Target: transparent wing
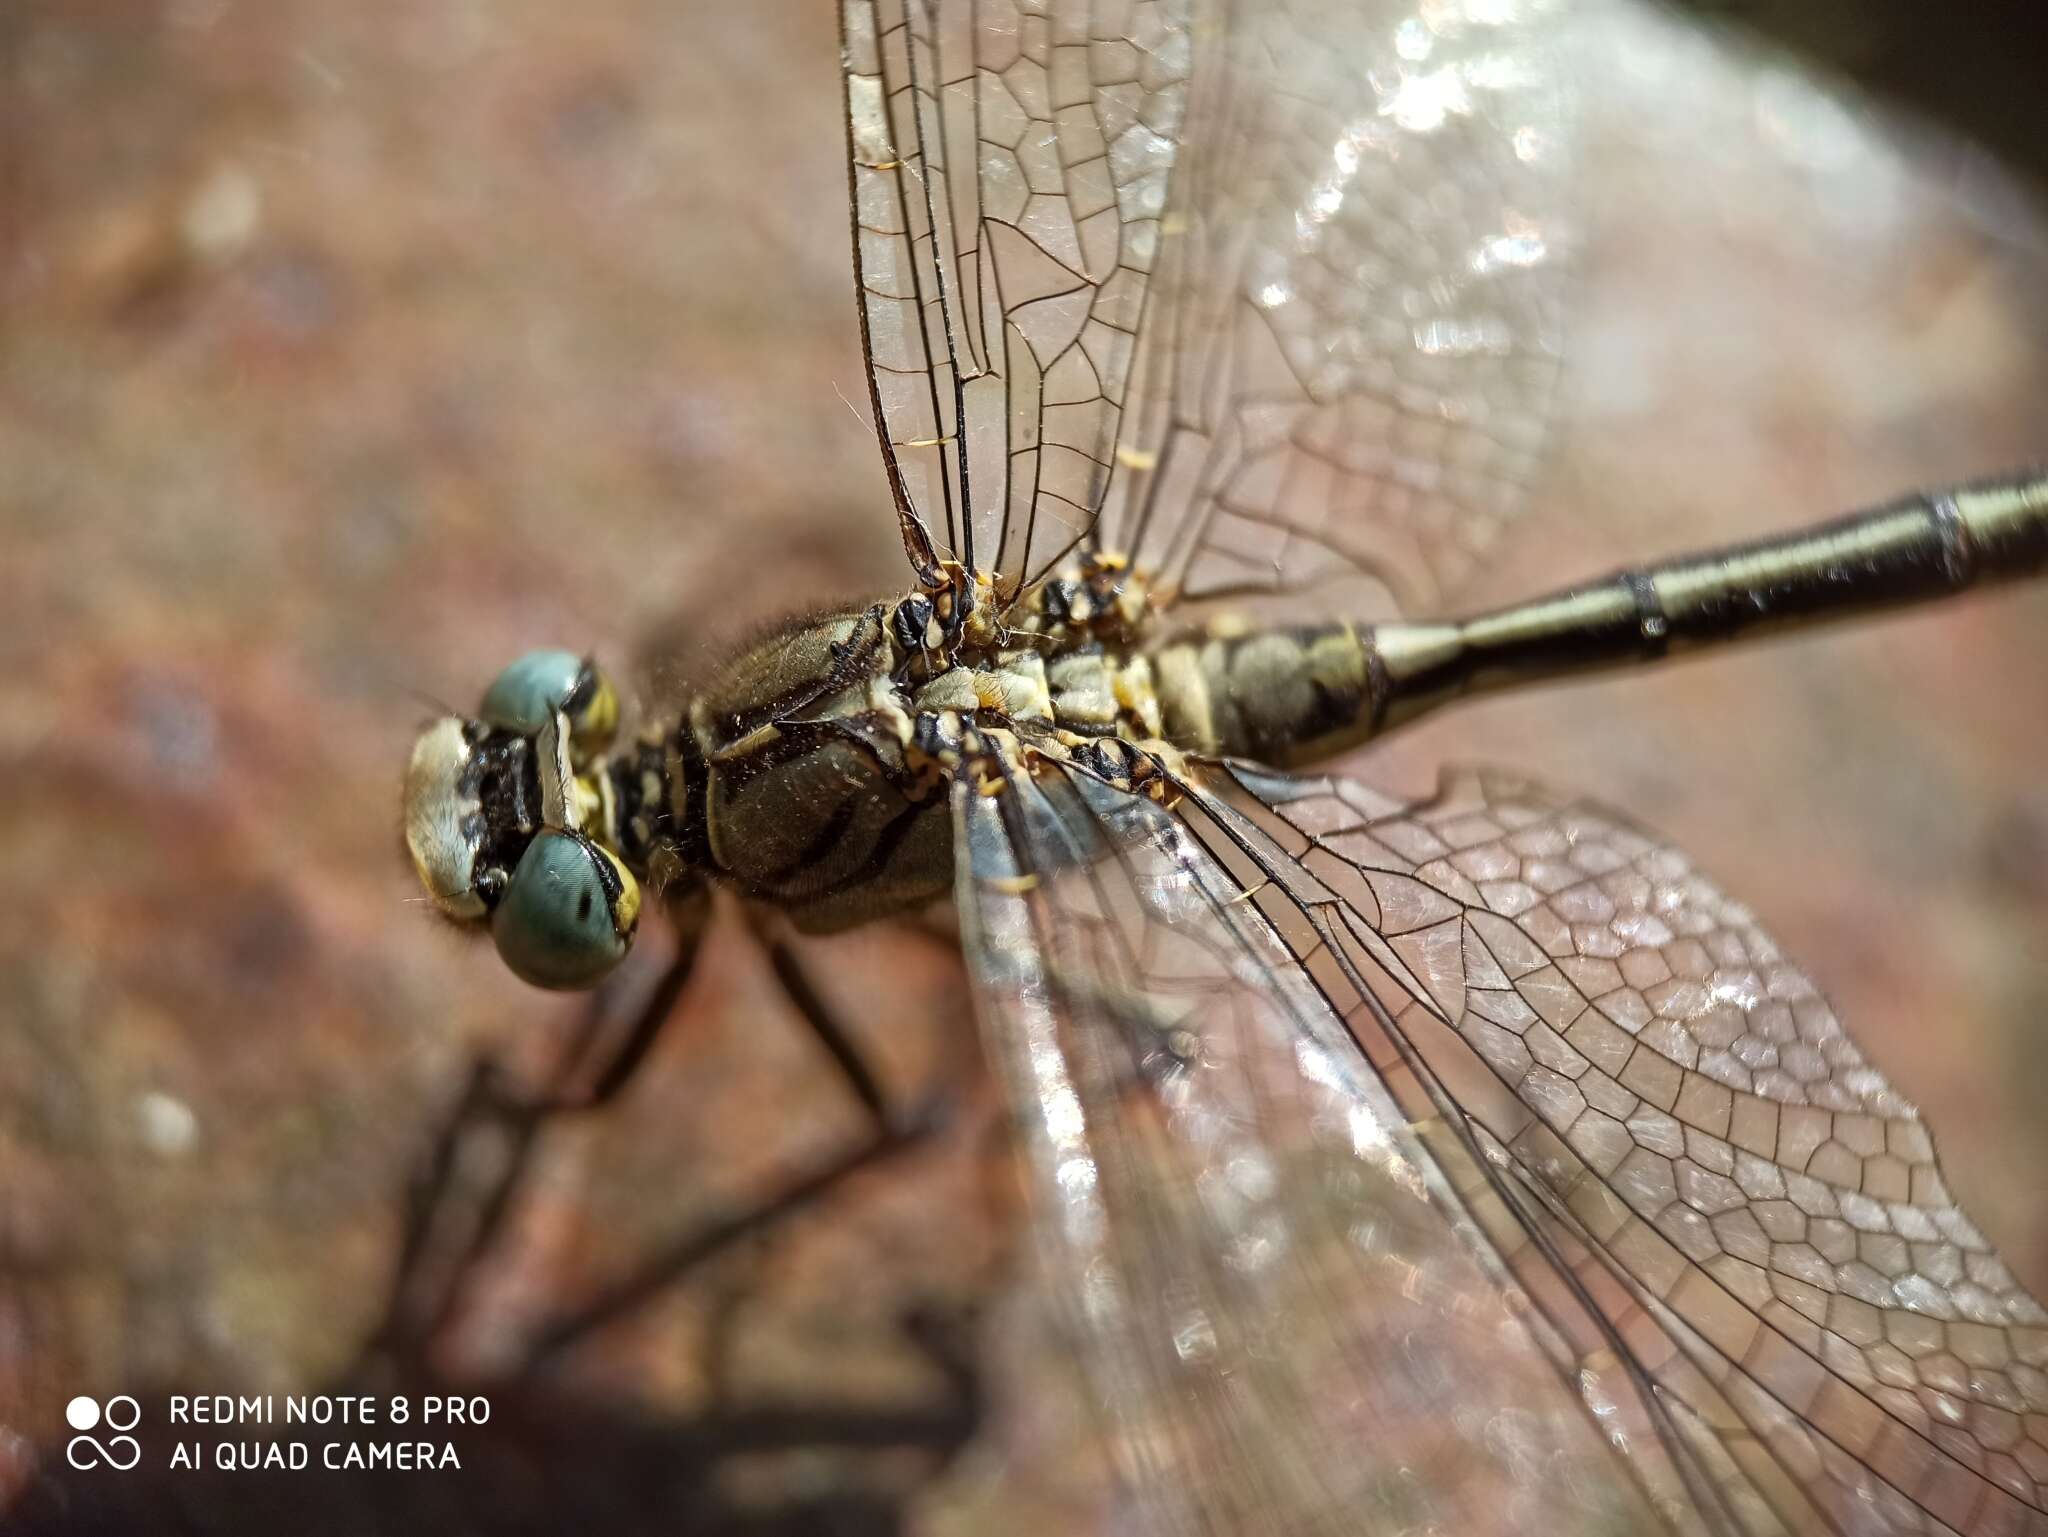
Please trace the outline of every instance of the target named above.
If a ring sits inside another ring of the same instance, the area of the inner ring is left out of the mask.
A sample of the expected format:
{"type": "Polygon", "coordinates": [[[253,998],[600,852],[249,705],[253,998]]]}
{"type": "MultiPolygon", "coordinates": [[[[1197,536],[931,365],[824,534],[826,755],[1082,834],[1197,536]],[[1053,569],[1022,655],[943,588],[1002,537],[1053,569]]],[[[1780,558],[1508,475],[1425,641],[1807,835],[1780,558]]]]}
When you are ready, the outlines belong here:
{"type": "Polygon", "coordinates": [[[1612,1454],[1569,1384],[1570,1355],[1492,1264],[1436,1160],[1411,1130],[1335,1012],[1234,874],[1154,802],[1057,773],[988,795],[964,783],[955,792],[960,907],[982,1024],[1034,1170],[1046,1270],[1108,1418],[1139,1528],[1180,1533],[1661,1531],[1638,1482],[1646,1473],[1612,1454]]]}
{"type": "Polygon", "coordinates": [[[1551,413],[1568,245],[1562,219],[1568,122],[1556,34],[1563,7],[1535,0],[1405,5],[1383,0],[1270,0],[1236,9],[1227,38],[1202,63],[1118,462],[1099,538],[1130,553],[1182,598],[1314,593],[1322,612],[1363,615],[1430,605],[1517,507],[1539,461],[1551,413]]]}
{"type": "Polygon", "coordinates": [[[1512,1267],[1589,1362],[1618,1346],[1685,1417],[1709,1428],[1784,1530],[1841,1532],[2048,1532],[2048,1319],[1950,1197],[1919,1115],[1862,1056],[1811,983],[1683,854],[1609,813],[1500,775],[1455,775],[1430,803],[1407,806],[1339,777],[1296,779],[1233,764],[1227,787],[1246,817],[1219,810],[1217,826],[1277,884],[1267,897],[1290,911],[1296,950],[1358,992],[1353,1025],[1392,1022],[1377,1058],[1410,1114],[1448,1117],[1541,1205],[1512,1212],[1515,1182],[1475,1193],[1475,1205],[1512,1267]],[[1597,1305],[1587,1317],[1549,1301],[1597,1305]]]}
{"type": "Polygon", "coordinates": [[[848,0],[843,13],[856,266],[878,431],[912,563],[929,570],[934,543],[996,571],[1012,593],[1082,542],[1131,553],[1185,598],[1326,588],[1325,606],[1356,613],[1432,598],[1514,509],[1539,457],[1550,407],[1565,243],[1558,214],[1565,128],[1549,5],[1533,0],[1407,7],[1384,0],[1274,0],[1222,8],[1191,0],[1042,0],[1036,4],[848,0]]]}
{"type": "Polygon", "coordinates": [[[856,273],[878,431],[912,563],[928,570],[935,537],[958,559],[997,572],[1006,593],[1088,532],[1103,500],[1187,104],[1194,0],[845,0],[842,18],[856,273]]]}

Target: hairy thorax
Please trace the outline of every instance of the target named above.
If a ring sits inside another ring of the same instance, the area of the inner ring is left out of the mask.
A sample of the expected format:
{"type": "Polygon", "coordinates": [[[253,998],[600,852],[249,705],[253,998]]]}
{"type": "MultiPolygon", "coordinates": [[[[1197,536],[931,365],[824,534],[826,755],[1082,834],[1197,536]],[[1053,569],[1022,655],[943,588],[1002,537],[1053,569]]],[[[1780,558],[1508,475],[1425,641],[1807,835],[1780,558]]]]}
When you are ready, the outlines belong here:
{"type": "Polygon", "coordinates": [[[1364,656],[1347,626],[1255,631],[1223,622],[1191,634],[1163,634],[1142,577],[1111,557],[1097,557],[1045,583],[995,625],[973,593],[956,609],[926,593],[792,622],[746,650],[689,699],[682,715],[599,767],[608,841],[655,878],[697,869],[787,910],[805,929],[835,929],[947,896],[954,876],[949,788],[969,773],[992,792],[1003,774],[1036,772],[1057,761],[1124,784],[1162,766],[1177,770],[1183,753],[1257,752],[1270,759],[1296,756],[1278,749],[1354,723],[1369,692],[1364,656]]]}

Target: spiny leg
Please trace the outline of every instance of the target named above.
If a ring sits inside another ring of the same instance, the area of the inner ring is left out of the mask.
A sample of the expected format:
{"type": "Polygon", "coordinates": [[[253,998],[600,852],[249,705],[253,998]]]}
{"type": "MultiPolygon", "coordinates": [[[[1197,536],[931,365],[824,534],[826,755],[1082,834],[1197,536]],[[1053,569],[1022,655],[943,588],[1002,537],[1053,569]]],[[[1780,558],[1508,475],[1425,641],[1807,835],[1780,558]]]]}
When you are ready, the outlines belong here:
{"type": "Polygon", "coordinates": [[[525,1176],[540,1129],[555,1116],[600,1108],[618,1096],[648,1053],[693,970],[704,915],[694,912],[680,916],[680,950],[621,1028],[612,1025],[620,1010],[619,987],[601,987],[576,1022],[539,1092],[525,1090],[493,1057],[481,1057],[408,1190],[406,1230],[382,1322],[365,1353],[418,1357],[451,1319],[477,1261],[496,1240],[525,1176]]]}
{"type": "MultiPolygon", "coordinates": [[[[861,1054],[854,1039],[817,992],[788,937],[779,930],[779,921],[773,913],[750,912],[750,924],[776,975],[803,1022],[818,1039],[852,1093],[880,1127],[889,1124],[890,1111],[879,1076],[861,1054]]],[[[957,973],[961,952],[958,925],[949,921],[949,909],[892,919],[887,926],[893,940],[920,946],[947,959],[957,973]]],[[[982,1071],[974,1030],[969,1026],[949,1035],[952,1048],[936,1070],[957,1085],[982,1071]]]]}
{"type": "Polygon", "coordinates": [[[760,934],[774,973],[801,1019],[821,1044],[848,1088],[868,1113],[878,1131],[886,1132],[890,1123],[889,1109],[878,1077],[859,1052],[852,1039],[816,991],[789,943],[777,936],[760,934]]]}
{"type": "Polygon", "coordinates": [[[750,926],[767,953],[771,968],[803,1023],[819,1041],[842,1080],[873,1122],[869,1135],[853,1147],[825,1161],[753,1207],[710,1222],[668,1244],[643,1265],[584,1304],[563,1313],[534,1333],[527,1360],[529,1367],[539,1367],[594,1332],[661,1293],[679,1277],[732,1246],[794,1216],[827,1196],[846,1179],[917,1145],[944,1126],[944,1095],[932,1097],[907,1112],[892,1111],[878,1074],[861,1055],[853,1036],[816,991],[789,941],[773,931],[772,919],[750,912],[750,926]]]}
{"type": "MultiPolygon", "coordinates": [[[[543,1126],[556,1116],[600,1108],[616,1098],[644,1060],[691,974],[708,910],[680,914],[681,950],[622,1029],[610,1026],[619,1011],[616,987],[601,989],[572,1028],[541,1093],[524,1092],[493,1058],[480,1059],[410,1190],[405,1238],[383,1321],[365,1354],[418,1358],[450,1323],[479,1261],[496,1241],[515,1202],[543,1126]]],[[[930,1108],[895,1123],[878,1076],[818,994],[788,943],[753,923],[780,984],[875,1127],[859,1146],[807,1174],[758,1208],[719,1222],[665,1250],[635,1277],[541,1331],[533,1358],[556,1352],[602,1322],[634,1305],[710,1255],[814,1202],[845,1177],[922,1139],[939,1119],[930,1108]]]]}
{"type": "Polygon", "coordinates": [[[934,1114],[883,1127],[855,1147],[828,1160],[768,1198],[729,1217],[717,1219],[667,1245],[640,1268],[581,1305],[562,1313],[535,1332],[527,1354],[527,1366],[534,1369],[661,1293],[679,1277],[740,1242],[765,1231],[821,1201],[851,1176],[883,1163],[927,1139],[942,1123],[934,1114]]]}

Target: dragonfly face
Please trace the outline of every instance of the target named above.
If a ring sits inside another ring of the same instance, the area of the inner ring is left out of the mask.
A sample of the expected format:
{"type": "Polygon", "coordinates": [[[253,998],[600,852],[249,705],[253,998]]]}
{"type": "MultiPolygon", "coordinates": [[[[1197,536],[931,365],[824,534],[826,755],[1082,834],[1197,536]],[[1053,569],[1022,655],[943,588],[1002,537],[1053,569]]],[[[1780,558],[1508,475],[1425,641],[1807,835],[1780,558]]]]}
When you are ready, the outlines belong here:
{"type": "Polygon", "coordinates": [[[2048,1317],[1954,1204],[1915,1110],[1861,1055],[1808,978],[1680,852],[1617,815],[1504,774],[1459,774],[1412,803],[1341,777],[1281,774],[1466,691],[1658,656],[1760,627],[1950,592],[2048,560],[2048,483],[2029,475],[1906,501],[1802,535],[1641,568],[1472,618],[1396,618],[1440,597],[1519,502],[1547,430],[1571,240],[1561,192],[1573,124],[1560,81],[1620,69],[1541,6],[1193,5],[986,7],[846,0],[843,55],[862,335],[907,592],[787,626],[634,741],[608,751],[567,664],[534,662],[476,722],[437,723],[416,749],[407,816],[416,865],[444,911],[491,925],[508,963],[547,985],[580,986],[615,963],[631,933],[627,881],[718,880],[824,930],[953,895],[985,1040],[1036,1175],[1044,1253],[1135,1497],[1166,1532],[1518,1529],[1835,1532],[2048,1529],[2048,1317]],[[1486,1344],[1477,1397],[1446,1381],[1476,1333],[1486,1344]]]}
{"type": "Polygon", "coordinates": [[[590,987],[624,957],[639,919],[640,885],[615,853],[588,833],[606,810],[595,781],[583,773],[611,741],[617,722],[617,697],[605,676],[569,652],[535,651],[509,665],[487,690],[475,718],[443,717],[430,724],[416,740],[404,782],[404,824],[407,847],[422,883],[442,914],[462,924],[488,924],[500,954],[515,973],[541,987],[590,987]]]}

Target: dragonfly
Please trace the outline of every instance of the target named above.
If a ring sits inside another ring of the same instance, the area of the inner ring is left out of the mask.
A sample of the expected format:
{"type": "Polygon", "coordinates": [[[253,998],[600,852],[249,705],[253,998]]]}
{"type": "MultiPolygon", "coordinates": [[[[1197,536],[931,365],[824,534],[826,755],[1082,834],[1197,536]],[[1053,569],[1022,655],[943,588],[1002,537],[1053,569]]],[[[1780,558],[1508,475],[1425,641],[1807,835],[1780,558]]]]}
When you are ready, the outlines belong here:
{"type": "MultiPolygon", "coordinates": [[[[1433,798],[1404,801],[1324,764],[1463,696],[1637,664],[2033,574],[2048,560],[2048,475],[2024,471],[1896,501],[1791,534],[1634,568],[1462,617],[1446,599],[1525,500],[1551,435],[1570,282],[1571,14],[1542,0],[1441,3],[843,0],[843,87],[857,307],[883,469],[875,496],[907,559],[902,591],[795,619],[733,656],[672,714],[628,733],[619,689],[580,652],[533,651],[416,740],[404,784],[405,843],[432,902],[536,986],[584,990],[616,972],[655,893],[691,957],[713,887],[815,933],[954,904],[983,1040],[1032,1176],[1041,1271],[1105,1421],[1132,1529],[1175,1533],[1555,1530],[1737,1533],[2048,1532],[2048,1318],[1953,1199],[1916,1109],[1869,1063],[1810,977],[1682,851],[1618,812],[1503,770],[1448,773],[1433,798]]],[[[607,1099],[644,1055],[658,1006],[580,1091],[607,1099]]],[[[865,1100],[881,1095],[828,1020],[814,1019],[865,1100]]]]}

